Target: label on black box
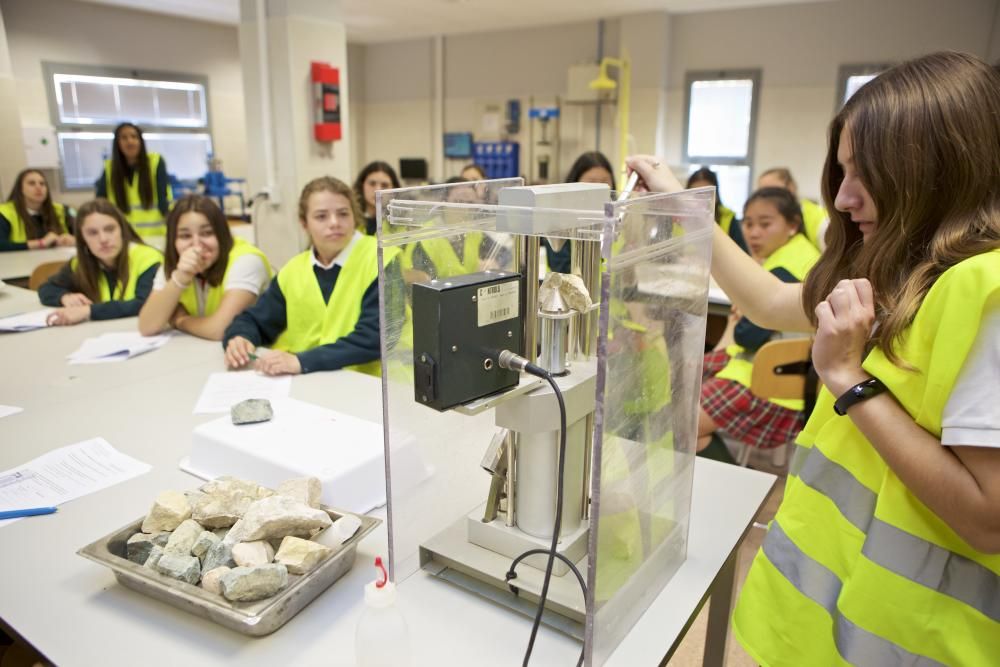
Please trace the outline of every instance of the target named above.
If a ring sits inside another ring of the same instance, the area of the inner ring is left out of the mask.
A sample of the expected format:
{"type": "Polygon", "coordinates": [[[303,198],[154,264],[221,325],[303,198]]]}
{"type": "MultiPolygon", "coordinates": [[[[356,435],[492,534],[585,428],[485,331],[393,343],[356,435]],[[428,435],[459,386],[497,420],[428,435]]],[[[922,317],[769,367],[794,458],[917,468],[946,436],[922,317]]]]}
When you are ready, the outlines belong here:
{"type": "Polygon", "coordinates": [[[478,317],[478,326],[481,327],[517,317],[519,313],[519,282],[515,281],[495,284],[485,287],[478,288],[477,293],[478,317]]]}

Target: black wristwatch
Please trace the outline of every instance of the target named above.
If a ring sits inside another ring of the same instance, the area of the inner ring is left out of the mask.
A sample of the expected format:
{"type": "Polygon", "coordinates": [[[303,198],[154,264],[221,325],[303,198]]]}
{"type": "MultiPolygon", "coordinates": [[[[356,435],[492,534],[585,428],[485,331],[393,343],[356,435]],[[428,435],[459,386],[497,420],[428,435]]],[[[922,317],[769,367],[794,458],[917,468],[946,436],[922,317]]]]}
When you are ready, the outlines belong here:
{"type": "Polygon", "coordinates": [[[885,392],[888,388],[877,378],[873,377],[855,385],[841,395],[834,404],[834,409],[837,414],[841,416],[846,415],[847,411],[851,406],[885,392]]]}

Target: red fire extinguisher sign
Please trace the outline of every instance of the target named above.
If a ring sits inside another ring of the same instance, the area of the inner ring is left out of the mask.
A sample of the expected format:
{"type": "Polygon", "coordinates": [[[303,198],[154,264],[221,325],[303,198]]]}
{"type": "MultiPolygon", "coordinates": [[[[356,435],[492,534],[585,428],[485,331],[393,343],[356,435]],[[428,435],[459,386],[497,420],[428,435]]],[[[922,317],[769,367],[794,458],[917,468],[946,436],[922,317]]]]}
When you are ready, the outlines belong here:
{"type": "Polygon", "coordinates": [[[339,70],[326,63],[314,61],[311,64],[311,78],[314,89],[314,136],[317,141],[330,142],[341,139],[340,99],[339,88],[339,70]]]}

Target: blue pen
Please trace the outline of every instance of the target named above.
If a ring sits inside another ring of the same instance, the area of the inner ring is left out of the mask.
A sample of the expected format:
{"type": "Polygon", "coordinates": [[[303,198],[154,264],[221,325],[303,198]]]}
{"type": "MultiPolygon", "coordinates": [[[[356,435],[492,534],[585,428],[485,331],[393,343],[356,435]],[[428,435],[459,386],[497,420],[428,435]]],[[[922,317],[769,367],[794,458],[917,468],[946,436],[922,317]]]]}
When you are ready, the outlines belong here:
{"type": "Polygon", "coordinates": [[[55,513],[58,509],[55,507],[41,507],[39,508],[30,508],[6,511],[0,511],[0,520],[12,519],[17,518],[50,514],[55,513]]]}

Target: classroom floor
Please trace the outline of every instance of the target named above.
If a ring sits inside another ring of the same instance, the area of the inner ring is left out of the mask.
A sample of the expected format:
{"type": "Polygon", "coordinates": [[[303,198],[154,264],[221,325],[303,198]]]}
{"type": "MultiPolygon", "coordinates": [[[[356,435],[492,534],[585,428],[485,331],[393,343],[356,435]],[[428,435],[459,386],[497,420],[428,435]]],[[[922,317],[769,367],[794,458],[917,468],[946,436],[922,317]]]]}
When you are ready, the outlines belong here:
{"type": "MultiPolygon", "coordinates": [[[[702,665],[709,605],[707,603],[692,625],[683,641],[667,664],[673,667],[694,667],[702,665]]],[[[753,559],[763,540],[765,530],[752,527],[740,549],[736,583],[737,589],[735,595],[738,595],[753,559]]],[[[785,484],[784,471],[770,467],[765,461],[753,464],[757,469],[778,474],[779,479],[771,495],[755,519],[757,523],[766,523],[773,518],[783,497],[785,484]]],[[[755,667],[756,663],[735,639],[730,631],[726,667],[755,667]]]]}

